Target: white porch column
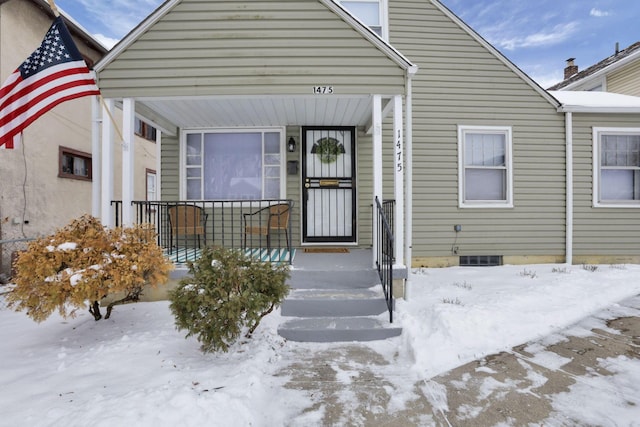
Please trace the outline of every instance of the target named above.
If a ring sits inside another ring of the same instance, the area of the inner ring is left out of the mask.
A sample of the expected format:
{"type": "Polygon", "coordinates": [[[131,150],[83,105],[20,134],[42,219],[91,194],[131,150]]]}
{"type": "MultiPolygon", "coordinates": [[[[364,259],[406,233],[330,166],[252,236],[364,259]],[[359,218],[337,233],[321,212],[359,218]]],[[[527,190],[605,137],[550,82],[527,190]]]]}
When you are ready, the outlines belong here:
{"type": "Polygon", "coordinates": [[[105,99],[103,106],[102,141],[101,152],[102,150],[101,183],[101,220],[104,225],[108,227],[115,227],[113,207],[110,205],[113,198],[113,190],[114,186],[113,182],[114,164],[113,154],[114,138],[114,124],[112,120],[114,107],[114,99],[105,99]]]}
{"type": "Polygon", "coordinates": [[[92,129],[91,133],[92,137],[92,161],[92,206],[91,215],[97,218],[101,218],[101,186],[102,174],[101,170],[100,133],[101,114],[99,96],[93,96],[91,105],[92,107],[92,129]]]}
{"type": "Polygon", "coordinates": [[[378,234],[377,227],[375,223],[376,217],[376,207],[375,202],[376,196],[382,204],[383,181],[382,176],[382,104],[380,95],[374,95],[372,108],[373,150],[373,222],[374,220],[372,238],[373,236],[373,264],[375,267],[375,262],[379,248],[377,247],[378,243],[378,234]]]}
{"type": "Polygon", "coordinates": [[[122,225],[126,227],[132,226],[134,222],[134,209],[131,203],[134,198],[134,172],[135,150],[134,134],[135,112],[135,101],[131,98],[125,98],[123,101],[123,132],[122,155],[122,225]]]}
{"type": "Polygon", "coordinates": [[[393,100],[393,106],[394,140],[395,168],[394,181],[395,213],[394,228],[394,252],[397,265],[404,266],[404,211],[405,207],[404,186],[404,148],[403,127],[402,104],[402,96],[396,95],[393,100]]]}

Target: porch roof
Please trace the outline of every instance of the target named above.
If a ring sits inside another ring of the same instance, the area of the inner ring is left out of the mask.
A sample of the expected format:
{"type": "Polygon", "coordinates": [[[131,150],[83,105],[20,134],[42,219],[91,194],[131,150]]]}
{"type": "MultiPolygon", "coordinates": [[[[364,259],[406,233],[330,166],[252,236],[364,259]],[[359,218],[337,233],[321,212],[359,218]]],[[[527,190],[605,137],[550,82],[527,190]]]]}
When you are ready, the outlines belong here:
{"type": "Polygon", "coordinates": [[[313,126],[359,126],[370,127],[372,114],[372,97],[368,95],[336,96],[264,96],[252,97],[242,96],[208,97],[154,98],[136,100],[136,110],[140,118],[161,129],[165,134],[176,135],[178,129],[216,127],[257,127],[298,125],[313,126]]]}

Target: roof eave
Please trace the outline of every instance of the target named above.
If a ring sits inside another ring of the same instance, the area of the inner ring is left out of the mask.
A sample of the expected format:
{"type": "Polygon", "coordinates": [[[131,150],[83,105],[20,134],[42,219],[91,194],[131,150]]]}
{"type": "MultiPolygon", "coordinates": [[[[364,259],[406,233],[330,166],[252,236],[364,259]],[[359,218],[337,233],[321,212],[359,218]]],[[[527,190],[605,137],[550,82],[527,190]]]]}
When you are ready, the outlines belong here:
{"type": "Polygon", "coordinates": [[[351,25],[354,29],[366,39],[377,47],[398,65],[408,72],[411,75],[417,74],[418,66],[414,64],[406,57],[396,49],[388,42],[382,38],[350,13],[343,7],[332,0],[320,0],[320,2],[339,16],[346,22],[351,25]]]}
{"type": "MultiPolygon", "coordinates": [[[[418,67],[409,60],[392,46],[351,15],[341,6],[337,4],[332,0],[318,0],[323,4],[339,16],[348,23],[365,38],[376,46],[398,65],[412,75],[417,72],[418,67]]],[[[123,38],[95,67],[96,71],[100,72],[134,42],[137,38],[151,27],[182,0],[167,0],[164,4],[160,6],[148,17],[123,38]]]]}
{"type": "Polygon", "coordinates": [[[116,58],[124,51],[144,33],[175,6],[175,5],[182,0],[167,0],[150,15],[132,30],[118,43],[96,64],[94,68],[98,73],[102,71],[116,58]]]}
{"type": "Polygon", "coordinates": [[[558,112],[563,113],[589,113],[596,114],[600,113],[609,114],[636,114],[640,113],[640,107],[594,107],[575,105],[561,105],[557,110],[558,112]]]}
{"type": "Polygon", "coordinates": [[[557,90],[572,90],[580,86],[582,86],[588,83],[601,78],[609,73],[613,72],[633,61],[640,59],[640,50],[639,50],[595,72],[577,80],[566,85],[557,90]]]}
{"type": "Polygon", "coordinates": [[[462,28],[478,42],[487,49],[509,68],[524,80],[545,99],[552,105],[557,108],[561,107],[559,101],[552,96],[543,88],[492,45],[449,9],[437,0],[429,0],[433,5],[440,10],[462,28]]]}

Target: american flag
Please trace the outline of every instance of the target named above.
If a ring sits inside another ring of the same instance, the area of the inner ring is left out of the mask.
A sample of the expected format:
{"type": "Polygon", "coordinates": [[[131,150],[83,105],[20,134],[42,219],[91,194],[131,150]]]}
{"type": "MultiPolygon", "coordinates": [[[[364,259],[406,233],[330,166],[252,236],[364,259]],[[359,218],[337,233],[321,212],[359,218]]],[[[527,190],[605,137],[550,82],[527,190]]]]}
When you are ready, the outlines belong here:
{"type": "Polygon", "coordinates": [[[14,142],[26,127],[46,112],[62,102],[80,97],[100,94],[93,77],[80,53],[74,43],[69,32],[64,23],[62,17],[58,16],[46,34],[42,44],[14,71],[0,88],[0,148],[14,148],[14,142]]]}

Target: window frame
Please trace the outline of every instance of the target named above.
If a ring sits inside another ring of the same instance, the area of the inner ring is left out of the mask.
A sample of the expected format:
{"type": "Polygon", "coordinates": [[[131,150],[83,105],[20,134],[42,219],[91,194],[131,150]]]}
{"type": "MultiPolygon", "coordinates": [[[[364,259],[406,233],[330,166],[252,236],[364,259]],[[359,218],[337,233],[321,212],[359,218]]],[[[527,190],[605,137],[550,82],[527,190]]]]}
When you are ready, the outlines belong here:
{"type": "Polygon", "coordinates": [[[156,170],[148,168],[145,168],[145,201],[158,201],[157,175],[156,170]],[[150,191],[149,186],[149,179],[150,175],[154,177],[154,187],[153,192],[150,191]]]}
{"type": "Polygon", "coordinates": [[[157,129],[153,126],[142,120],[136,117],[134,123],[134,131],[135,135],[139,136],[139,137],[151,142],[156,143],[157,135],[157,129]]]}
{"type": "Polygon", "coordinates": [[[378,3],[379,7],[379,18],[381,30],[381,38],[386,41],[390,40],[389,39],[389,33],[388,10],[388,0],[336,0],[337,4],[338,3],[353,16],[360,21],[368,28],[373,32],[377,34],[378,33],[368,25],[359,17],[342,4],[346,1],[361,3],[370,3],[374,2],[378,3]]]}
{"type": "MultiPolygon", "coordinates": [[[[180,142],[180,169],[179,173],[180,181],[179,194],[180,200],[190,201],[205,200],[209,199],[187,199],[187,157],[186,153],[187,147],[187,135],[191,134],[224,133],[270,133],[279,132],[279,144],[280,162],[279,166],[280,172],[279,177],[280,185],[279,196],[276,200],[286,199],[286,167],[287,153],[285,139],[287,130],[283,127],[266,127],[220,128],[203,128],[185,129],[181,131],[180,142]]],[[[247,202],[243,199],[227,199],[238,203],[247,202]]],[[[264,136],[263,141],[262,151],[264,161],[264,136]]],[[[259,200],[266,200],[262,195],[259,200]]],[[[261,180],[264,180],[264,168],[263,173],[261,180]]],[[[201,196],[205,189],[201,188],[201,196]]],[[[262,187],[264,192],[264,181],[262,187]]]]}
{"type": "Polygon", "coordinates": [[[58,171],[58,177],[62,178],[78,180],[85,181],[92,181],[92,154],[78,150],[63,146],[59,146],[58,171]],[[63,169],[63,160],[64,156],[72,156],[76,158],[80,158],[85,160],[88,164],[87,169],[87,176],[77,175],[73,173],[65,172],[63,169]]]}
{"type": "MultiPolygon", "coordinates": [[[[602,180],[601,175],[601,135],[640,135],[640,128],[636,127],[593,127],[593,168],[592,172],[593,180],[593,208],[640,208],[640,199],[636,200],[601,200],[601,184],[602,180]]],[[[633,170],[633,167],[626,167],[624,168],[633,170]]],[[[636,170],[640,170],[639,166],[636,170]]]]}
{"type": "Polygon", "coordinates": [[[458,125],[458,202],[459,208],[513,208],[513,166],[512,136],[513,132],[511,126],[494,126],[458,125]],[[469,201],[465,200],[466,189],[465,176],[466,167],[465,162],[465,136],[468,134],[499,134],[505,136],[505,164],[504,169],[506,170],[505,179],[506,179],[505,200],[487,200],[469,201]]]}

